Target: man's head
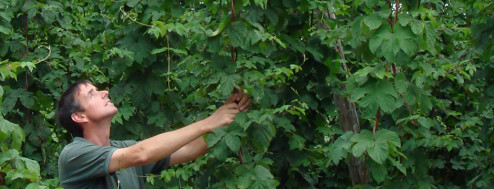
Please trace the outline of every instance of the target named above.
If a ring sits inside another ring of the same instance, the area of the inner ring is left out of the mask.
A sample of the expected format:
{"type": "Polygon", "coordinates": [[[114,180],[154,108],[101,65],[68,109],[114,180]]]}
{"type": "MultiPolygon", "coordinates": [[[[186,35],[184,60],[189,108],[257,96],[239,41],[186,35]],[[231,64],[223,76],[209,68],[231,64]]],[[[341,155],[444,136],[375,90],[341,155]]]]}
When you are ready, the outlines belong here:
{"type": "Polygon", "coordinates": [[[90,82],[86,80],[81,80],[69,86],[69,87],[61,96],[58,102],[56,117],[59,123],[71,133],[75,137],[83,137],[83,129],[81,126],[87,123],[97,124],[103,121],[110,121],[117,112],[118,110],[111,102],[108,95],[110,94],[105,90],[100,91],[90,82]]]}

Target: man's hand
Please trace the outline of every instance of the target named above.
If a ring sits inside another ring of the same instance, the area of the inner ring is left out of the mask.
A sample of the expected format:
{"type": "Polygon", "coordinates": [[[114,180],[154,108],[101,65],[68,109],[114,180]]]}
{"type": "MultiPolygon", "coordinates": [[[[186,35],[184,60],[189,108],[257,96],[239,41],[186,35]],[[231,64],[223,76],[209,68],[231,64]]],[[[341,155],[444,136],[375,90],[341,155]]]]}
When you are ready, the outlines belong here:
{"type": "Polygon", "coordinates": [[[243,89],[235,89],[234,93],[226,100],[225,104],[234,103],[238,104],[239,110],[242,111],[246,112],[250,106],[252,100],[246,92],[245,94],[243,89]]]}
{"type": "Polygon", "coordinates": [[[207,119],[208,125],[210,125],[210,130],[224,126],[229,124],[233,122],[237,113],[239,112],[239,106],[235,103],[229,103],[224,105],[217,109],[215,113],[214,113],[209,117],[207,119]]]}

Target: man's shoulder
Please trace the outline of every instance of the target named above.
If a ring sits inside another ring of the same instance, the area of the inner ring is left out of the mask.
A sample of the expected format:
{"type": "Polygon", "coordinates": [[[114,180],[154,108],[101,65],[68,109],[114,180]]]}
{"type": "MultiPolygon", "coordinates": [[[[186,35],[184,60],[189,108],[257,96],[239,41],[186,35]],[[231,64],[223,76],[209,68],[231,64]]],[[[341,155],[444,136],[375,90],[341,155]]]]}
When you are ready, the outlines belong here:
{"type": "Polygon", "coordinates": [[[89,153],[93,153],[97,151],[108,151],[112,149],[114,147],[106,146],[99,146],[88,141],[83,138],[79,137],[75,137],[73,141],[65,146],[62,150],[60,154],[60,159],[68,158],[78,154],[80,155],[89,153]]]}
{"type": "Polygon", "coordinates": [[[91,146],[91,143],[90,143],[79,137],[75,137],[72,142],[66,145],[62,150],[61,155],[63,154],[70,153],[75,151],[76,152],[82,149],[87,146],[91,146]]]}
{"type": "Polygon", "coordinates": [[[136,141],[132,140],[125,140],[121,141],[117,140],[111,140],[110,142],[111,146],[99,146],[88,141],[83,138],[79,137],[75,137],[73,141],[65,146],[62,150],[60,155],[61,159],[68,155],[71,156],[75,154],[80,154],[91,151],[103,150],[107,150],[117,148],[122,148],[126,147],[131,146],[137,143],[136,141]]]}

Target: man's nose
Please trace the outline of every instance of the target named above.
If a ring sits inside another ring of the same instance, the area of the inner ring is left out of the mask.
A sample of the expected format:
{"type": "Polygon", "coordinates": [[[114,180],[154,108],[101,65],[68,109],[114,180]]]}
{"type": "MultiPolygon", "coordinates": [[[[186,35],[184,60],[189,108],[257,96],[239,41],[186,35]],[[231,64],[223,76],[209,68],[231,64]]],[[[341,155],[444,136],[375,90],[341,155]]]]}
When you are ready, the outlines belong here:
{"type": "Polygon", "coordinates": [[[110,93],[106,90],[102,90],[101,92],[102,96],[102,98],[106,98],[109,94],[110,93]]]}

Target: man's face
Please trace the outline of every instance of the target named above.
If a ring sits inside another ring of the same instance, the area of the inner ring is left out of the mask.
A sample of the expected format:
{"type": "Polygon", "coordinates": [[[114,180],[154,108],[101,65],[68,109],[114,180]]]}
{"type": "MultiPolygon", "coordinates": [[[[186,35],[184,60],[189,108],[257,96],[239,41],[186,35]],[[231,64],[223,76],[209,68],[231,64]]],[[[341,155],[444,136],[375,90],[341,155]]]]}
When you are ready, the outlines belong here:
{"type": "Polygon", "coordinates": [[[93,85],[89,83],[79,85],[79,91],[76,93],[75,98],[80,104],[83,109],[83,113],[85,114],[88,121],[94,122],[98,122],[102,120],[107,118],[112,119],[114,115],[118,112],[118,108],[116,108],[109,98],[109,92],[105,90],[99,90],[93,85]]]}

